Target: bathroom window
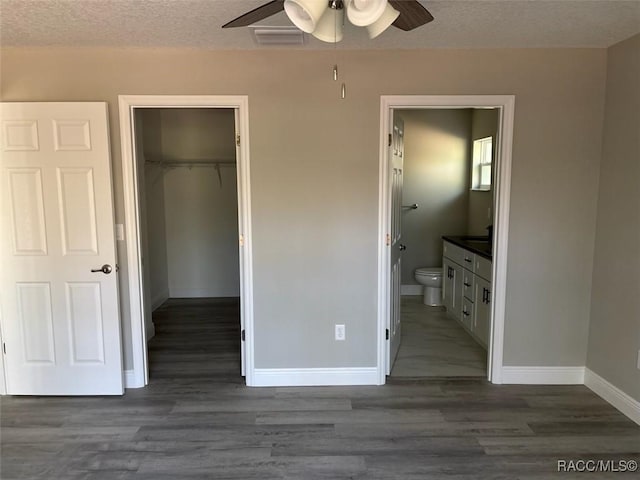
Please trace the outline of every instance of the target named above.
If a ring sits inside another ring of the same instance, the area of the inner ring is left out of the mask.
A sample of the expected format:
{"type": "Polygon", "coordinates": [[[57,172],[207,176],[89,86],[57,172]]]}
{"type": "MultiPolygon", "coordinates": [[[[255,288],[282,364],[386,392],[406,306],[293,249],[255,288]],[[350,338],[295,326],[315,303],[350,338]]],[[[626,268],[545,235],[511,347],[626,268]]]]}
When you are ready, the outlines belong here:
{"type": "Polygon", "coordinates": [[[474,140],[473,145],[472,178],[472,190],[481,191],[488,191],[491,189],[492,175],[492,151],[493,137],[489,136],[481,139],[474,140]]]}

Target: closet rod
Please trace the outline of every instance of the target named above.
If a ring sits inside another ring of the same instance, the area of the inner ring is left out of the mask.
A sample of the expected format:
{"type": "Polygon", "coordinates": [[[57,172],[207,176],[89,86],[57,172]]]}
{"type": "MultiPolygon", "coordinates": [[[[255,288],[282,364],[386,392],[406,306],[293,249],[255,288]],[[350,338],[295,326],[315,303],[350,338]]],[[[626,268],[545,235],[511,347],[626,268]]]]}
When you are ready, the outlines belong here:
{"type": "Polygon", "coordinates": [[[202,167],[211,166],[217,167],[224,166],[236,166],[236,162],[232,160],[162,160],[146,160],[145,163],[150,164],[162,166],[173,167],[185,167],[204,166],[202,167]]]}

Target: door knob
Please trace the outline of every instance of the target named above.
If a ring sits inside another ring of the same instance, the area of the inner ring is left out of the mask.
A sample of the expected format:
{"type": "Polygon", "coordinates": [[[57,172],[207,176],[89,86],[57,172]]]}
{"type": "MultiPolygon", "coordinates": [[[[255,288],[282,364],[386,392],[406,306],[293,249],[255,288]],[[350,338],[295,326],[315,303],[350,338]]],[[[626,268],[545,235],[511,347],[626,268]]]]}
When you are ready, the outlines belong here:
{"type": "Polygon", "coordinates": [[[407,245],[401,244],[399,246],[400,251],[402,251],[406,250],[406,246],[407,245]]]}
{"type": "Polygon", "coordinates": [[[97,269],[91,269],[91,272],[95,273],[100,272],[104,273],[105,274],[109,274],[112,272],[112,268],[111,265],[107,264],[104,264],[103,266],[97,269]]]}

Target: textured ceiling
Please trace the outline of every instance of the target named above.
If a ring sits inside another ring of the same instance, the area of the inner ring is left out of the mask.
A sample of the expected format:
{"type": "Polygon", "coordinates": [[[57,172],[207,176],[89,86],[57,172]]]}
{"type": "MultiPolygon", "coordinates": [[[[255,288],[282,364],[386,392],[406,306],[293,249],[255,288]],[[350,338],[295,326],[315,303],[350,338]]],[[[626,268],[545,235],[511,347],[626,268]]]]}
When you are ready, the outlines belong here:
{"type": "MultiPolygon", "coordinates": [[[[157,47],[185,47],[227,49],[271,49],[280,47],[255,45],[250,28],[220,29],[221,25],[247,11],[263,4],[268,0],[0,0],[0,44],[5,46],[78,46],[157,47]]],[[[393,27],[374,40],[368,39],[364,30],[347,24],[345,38],[338,48],[396,49],[401,48],[606,47],[640,32],[640,0],[426,0],[422,2],[435,17],[435,21],[411,32],[403,32],[393,27]]],[[[304,46],[292,47],[308,49],[334,48],[307,35],[304,46]]],[[[268,25],[291,25],[285,14],[281,13],[261,23],[268,25]]]]}

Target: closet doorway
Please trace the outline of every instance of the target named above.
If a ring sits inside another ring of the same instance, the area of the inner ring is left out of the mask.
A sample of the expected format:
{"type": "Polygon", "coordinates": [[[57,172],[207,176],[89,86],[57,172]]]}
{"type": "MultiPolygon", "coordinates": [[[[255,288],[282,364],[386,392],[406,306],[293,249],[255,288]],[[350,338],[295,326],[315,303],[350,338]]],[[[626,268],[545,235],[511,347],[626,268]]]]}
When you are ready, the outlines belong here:
{"type": "Polygon", "coordinates": [[[185,97],[120,97],[124,176],[126,191],[128,270],[134,369],[125,373],[127,387],[146,386],[150,377],[168,379],[185,377],[207,379],[245,375],[250,385],[250,349],[252,310],[248,152],[246,145],[246,97],[214,101],[214,105],[185,102],[185,97]]]}

